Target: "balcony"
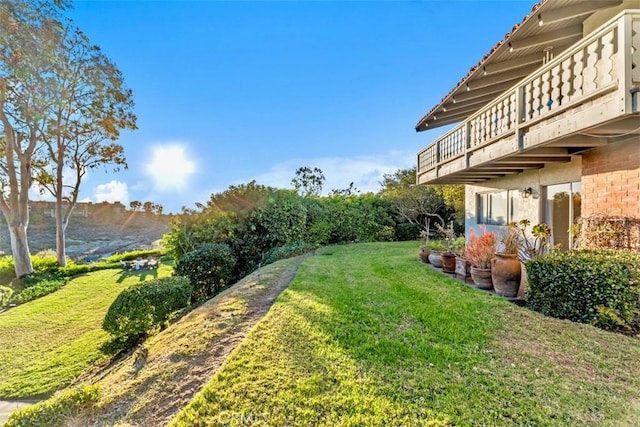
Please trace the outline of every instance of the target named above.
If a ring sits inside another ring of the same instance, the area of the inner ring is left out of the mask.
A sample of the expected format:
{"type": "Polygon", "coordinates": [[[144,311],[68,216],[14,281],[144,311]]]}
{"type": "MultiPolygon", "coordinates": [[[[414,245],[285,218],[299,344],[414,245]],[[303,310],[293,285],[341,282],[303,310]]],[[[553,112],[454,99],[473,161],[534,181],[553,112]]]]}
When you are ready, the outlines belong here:
{"type": "Polygon", "coordinates": [[[539,169],[550,163],[570,161],[571,156],[592,148],[635,135],[640,135],[640,117],[638,105],[640,82],[640,10],[626,10],[551,60],[421,151],[417,154],[417,183],[424,184],[476,183],[530,169],[539,169]]]}

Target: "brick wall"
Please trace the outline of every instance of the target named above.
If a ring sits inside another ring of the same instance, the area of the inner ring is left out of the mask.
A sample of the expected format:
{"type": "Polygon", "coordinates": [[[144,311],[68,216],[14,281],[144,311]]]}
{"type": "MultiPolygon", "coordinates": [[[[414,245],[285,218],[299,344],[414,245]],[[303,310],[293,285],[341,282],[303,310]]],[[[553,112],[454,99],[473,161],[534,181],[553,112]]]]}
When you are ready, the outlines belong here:
{"type": "Polygon", "coordinates": [[[599,215],[622,217],[640,218],[640,140],[637,138],[611,144],[584,153],[582,160],[582,216],[587,217],[599,215]]]}

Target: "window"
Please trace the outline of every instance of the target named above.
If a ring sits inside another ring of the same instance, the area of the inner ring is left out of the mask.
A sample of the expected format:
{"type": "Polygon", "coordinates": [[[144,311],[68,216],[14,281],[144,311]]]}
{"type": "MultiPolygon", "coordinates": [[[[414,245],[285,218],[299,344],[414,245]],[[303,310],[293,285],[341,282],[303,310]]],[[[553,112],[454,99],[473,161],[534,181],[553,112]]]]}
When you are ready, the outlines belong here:
{"type": "Polygon", "coordinates": [[[518,204],[519,194],[517,190],[505,190],[492,192],[482,193],[477,195],[477,224],[501,225],[505,225],[510,222],[516,221],[516,214],[518,210],[518,204]]]}
{"type": "Polygon", "coordinates": [[[546,190],[545,217],[545,221],[552,227],[552,244],[559,245],[562,250],[570,249],[573,245],[572,236],[567,232],[581,214],[581,182],[568,183],[548,186],[546,190]]]}

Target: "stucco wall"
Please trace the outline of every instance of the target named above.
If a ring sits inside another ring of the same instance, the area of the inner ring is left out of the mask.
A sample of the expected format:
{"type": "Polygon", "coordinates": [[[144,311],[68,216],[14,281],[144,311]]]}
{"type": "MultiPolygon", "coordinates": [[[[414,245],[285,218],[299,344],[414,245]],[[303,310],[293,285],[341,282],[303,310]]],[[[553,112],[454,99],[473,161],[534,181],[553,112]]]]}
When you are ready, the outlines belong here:
{"type": "MultiPolygon", "coordinates": [[[[494,190],[521,190],[530,186],[533,190],[532,197],[518,199],[519,208],[515,215],[514,221],[526,218],[535,224],[543,221],[543,187],[556,184],[580,181],[582,169],[582,160],[580,156],[574,156],[570,163],[553,164],[538,170],[529,170],[519,174],[509,175],[502,178],[490,180],[478,185],[467,185],[465,195],[465,231],[473,228],[479,233],[481,227],[477,224],[476,211],[476,193],[494,190]]],[[[501,232],[507,227],[488,225],[487,230],[501,232]]]]}

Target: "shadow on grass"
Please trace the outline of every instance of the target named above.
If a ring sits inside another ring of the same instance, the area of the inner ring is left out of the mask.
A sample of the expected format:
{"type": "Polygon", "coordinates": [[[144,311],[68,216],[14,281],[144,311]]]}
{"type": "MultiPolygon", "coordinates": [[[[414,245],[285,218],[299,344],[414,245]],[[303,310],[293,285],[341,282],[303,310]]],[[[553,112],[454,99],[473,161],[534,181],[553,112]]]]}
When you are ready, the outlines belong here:
{"type": "Polygon", "coordinates": [[[150,269],[130,270],[122,270],[118,273],[119,275],[118,280],[117,278],[116,283],[122,283],[126,279],[130,277],[139,277],[139,282],[143,282],[150,279],[156,279],[158,276],[158,268],[154,269],[150,269]]]}

